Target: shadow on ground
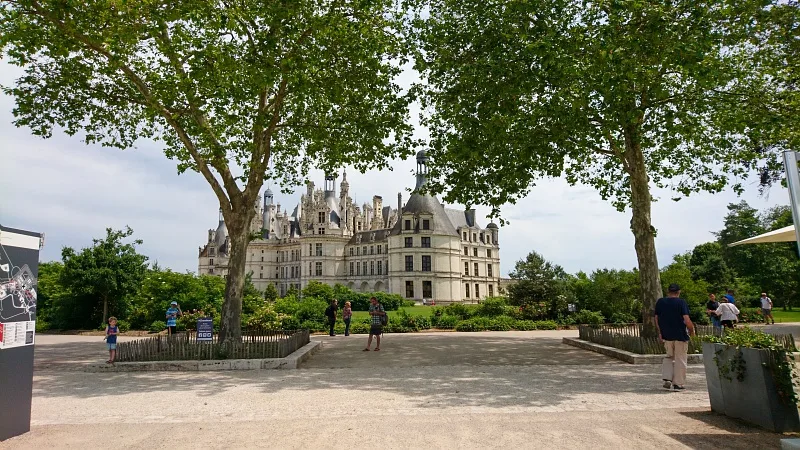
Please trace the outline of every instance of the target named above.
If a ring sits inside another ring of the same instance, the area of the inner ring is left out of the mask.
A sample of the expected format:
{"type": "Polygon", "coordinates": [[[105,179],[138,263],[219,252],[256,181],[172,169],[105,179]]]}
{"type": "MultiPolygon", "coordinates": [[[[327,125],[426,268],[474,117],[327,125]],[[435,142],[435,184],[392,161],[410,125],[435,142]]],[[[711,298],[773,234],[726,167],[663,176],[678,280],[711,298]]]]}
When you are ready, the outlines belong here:
{"type": "Polygon", "coordinates": [[[742,442],[748,442],[747,448],[760,449],[772,449],[781,447],[780,440],[784,438],[796,438],[797,434],[780,434],[771,432],[743,421],[710,411],[689,411],[679,413],[691,419],[699,421],[720,431],[719,434],[710,433],[706,434],[690,434],[666,433],[669,437],[692,449],[703,450],[712,450],[722,448],[743,448],[742,442]]]}

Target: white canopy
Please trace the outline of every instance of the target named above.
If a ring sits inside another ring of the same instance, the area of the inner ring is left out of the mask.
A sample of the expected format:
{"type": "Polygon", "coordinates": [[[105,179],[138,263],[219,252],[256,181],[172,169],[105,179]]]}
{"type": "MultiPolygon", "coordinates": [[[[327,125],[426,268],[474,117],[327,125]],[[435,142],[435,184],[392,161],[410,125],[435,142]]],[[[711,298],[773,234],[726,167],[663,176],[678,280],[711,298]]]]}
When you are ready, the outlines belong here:
{"type": "Polygon", "coordinates": [[[732,243],[728,245],[729,247],[747,244],[763,243],[782,242],[796,242],[795,227],[792,225],[786,227],[771,231],[758,236],[732,243]]]}

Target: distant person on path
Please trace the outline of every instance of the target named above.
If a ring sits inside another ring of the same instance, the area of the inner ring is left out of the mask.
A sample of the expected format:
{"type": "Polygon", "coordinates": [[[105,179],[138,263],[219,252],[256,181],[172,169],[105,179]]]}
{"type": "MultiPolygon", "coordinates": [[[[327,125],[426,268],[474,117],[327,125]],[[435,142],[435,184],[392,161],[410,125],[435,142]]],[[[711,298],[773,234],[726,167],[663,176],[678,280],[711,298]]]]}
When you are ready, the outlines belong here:
{"type": "Polygon", "coordinates": [[[335,336],[334,331],[335,324],[338,307],[338,301],[335,299],[333,299],[328,307],[325,312],[327,318],[329,323],[329,336],[335,336]]]}
{"type": "Polygon", "coordinates": [[[106,364],[114,364],[115,359],[116,355],[117,337],[119,331],[117,324],[117,320],[114,316],[108,318],[108,324],[106,328],[106,335],[105,339],[109,353],[109,358],[106,364]]]}
{"type": "Polygon", "coordinates": [[[668,288],[668,293],[667,297],[659,299],[656,304],[655,311],[656,325],[660,341],[664,343],[666,354],[662,362],[662,378],[664,382],[663,386],[666,390],[671,388],[677,391],[684,390],[688,360],[688,346],[689,336],[694,334],[694,326],[689,316],[689,309],[685,300],[680,297],[680,287],[676,284],[671,284],[668,288]]]}
{"type": "Polygon", "coordinates": [[[762,292],[760,297],[761,303],[762,313],[764,317],[765,324],[769,324],[769,319],[771,319],[773,324],[775,324],[774,318],[772,314],[773,303],[771,299],[767,295],[766,293],[762,292]]]}
{"type": "Polygon", "coordinates": [[[371,324],[367,347],[362,351],[370,351],[370,348],[372,341],[374,335],[376,339],[376,346],[374,351],[380,351],[380,346],[384,317],[386,313],[382,305],[377,300],[374,296],[371,299],[371,304],[369,308],[369,314],[371,317],[371,324]]]}
{"type": "Polygon", "coordinates": [[[172,300],[170,308],[167,309],[166,314],[168,333],[170,336],[175,334],[177,330],[177,318],[181,316],[182,312],[177,302],[172,300]]]}
{"type": "Polygon", "coordinates": [[[710,319],[713,326],[718,329],[722,328],[720,317],[716,315],[716,311],[719,307],[720,303],[716,300],[716,296],[712,293],[713,294],[709,294],[709,300],[706,305],[707,313],[710,319]]]}
{"type": "Polygon", "coordinates": [[[349,332],[352,315],[351,303],[348,301],[346,301],[343,310],[342,315],[343,321],[345,325],[345,330],[344,335],[349,337],[349,332]]]}
{"type": "Polygon", "coordinates": [[[735,304],[734,291],[729,289],[727,292],[723,297],[731,304],[735,304]]]}
{"type": "Polygon", "coordinates": [[[723,298],[721,303],[719,307],[716,311],[716,314],[720,317],[721,321],[723,327],[730,328],[734,328],[734,323],[739,320],[737,316],[741,313],[736,306],[729,302],[727,296],[723,298]]]}

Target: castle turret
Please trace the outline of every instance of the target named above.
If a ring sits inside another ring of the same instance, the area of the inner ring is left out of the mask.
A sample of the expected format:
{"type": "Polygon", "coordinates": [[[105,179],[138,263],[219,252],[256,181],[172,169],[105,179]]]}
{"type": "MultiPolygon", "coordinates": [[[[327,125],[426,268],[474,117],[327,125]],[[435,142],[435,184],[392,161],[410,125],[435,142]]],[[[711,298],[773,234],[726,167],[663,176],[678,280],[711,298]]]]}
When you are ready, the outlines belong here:
{"type": "Polygon", "coordinates": [[[384,228],[382,213],[383,208],[382,205],[382,196],[373,196],[372,216],[370,224],[370,229],[375,230],[384,228]]]}
{"type": "Polygon", "coordinates": [[[325,178],[324,187],[324,198],[327,199],[333,197],[335,197],[336,193],[335,188],[335,176],[331,174],[326,174],[325,178]]]}
{"type": "Polygon", "coordinates": [[[262,232],[265,239],[269,239],[270,235],[272,214],[273,194],[272,191],[268,188],[265,192],[264,197],[263,220],[262,232]]]}
{"type": "Polygon", "coordinates": [[[429,159],[425,150],[420,150],[416,156],[417,162],[416,181],[416,185],[415,190],[419,190],[421,188],[426,184],[427,180],[428,173],[429,173],[427,164],[429,159]]]}

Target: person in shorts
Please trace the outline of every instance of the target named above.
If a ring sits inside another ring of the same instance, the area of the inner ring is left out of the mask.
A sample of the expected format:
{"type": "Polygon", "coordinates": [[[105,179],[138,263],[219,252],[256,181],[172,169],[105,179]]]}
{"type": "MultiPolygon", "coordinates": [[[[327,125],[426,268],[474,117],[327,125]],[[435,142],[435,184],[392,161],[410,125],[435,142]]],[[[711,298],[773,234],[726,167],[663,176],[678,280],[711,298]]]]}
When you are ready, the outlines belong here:
{"type": "Polygon", "coordinates": [[[382,331],[383,317],[386,313],[382,305],[377,300],[374,296],[370,299],[371,303],[369,310],[369,314],[371,317],[370,326],[370,330],[367,347],[362,351],[370,351],[370,348],[374,335],[376,339],[376,346],[374,351],[380,351],[380,346],[382,331]]]}
{"type": "Polygon", "coordinates": [[[106,364],[114,364],[116,353],[117,341],[117,337],[119,330],[117,324],[117,320],[114,316],[108,318],[108,324],[106,328],[106,335],[105,339],[109,353],[109,358],[106,364]]]}
{"type": "Polygon", "coordinates": [[[763,317],[764,315],[765,324],[769,324],[769,321],[771,318],[772,324],[775,324],[774,318],[772,314],[773,303],[771,299],[767,295],[766,293],[762,292],[760,300],[761,302],[761,306],[763,317]]]}

